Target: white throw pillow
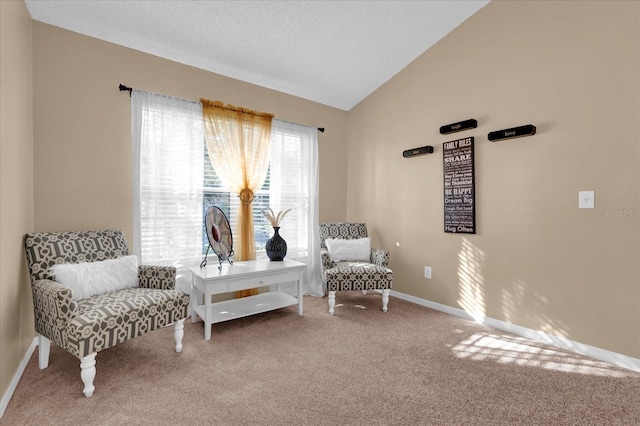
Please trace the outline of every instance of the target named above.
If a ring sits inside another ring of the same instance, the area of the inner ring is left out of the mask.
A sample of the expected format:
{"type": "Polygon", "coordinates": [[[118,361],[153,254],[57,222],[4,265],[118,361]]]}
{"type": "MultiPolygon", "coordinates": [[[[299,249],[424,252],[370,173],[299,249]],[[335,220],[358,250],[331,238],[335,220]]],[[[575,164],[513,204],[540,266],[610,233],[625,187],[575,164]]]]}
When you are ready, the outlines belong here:
{"type": "Polygon", "coordinates": [[[367,238],[353,239],[326,239],[325,241],[331,260],[335,262],[340,261],[364,261],[369,262],[370,260],[371,247],[370,238],[366,237],[367,238]]]}
{"type": "Polygon", "coordinates": [[[118,258],[95,262],[90,262],[71,264],[61,264],[55,265],[50,269],[51,273],[54,277],[55,281],[72,289],[74,294],[74,300],[80,300],[89,297],[127,288],[131,288],[138,287],[138,261],[136,255],[131,255],[118,258]]]}

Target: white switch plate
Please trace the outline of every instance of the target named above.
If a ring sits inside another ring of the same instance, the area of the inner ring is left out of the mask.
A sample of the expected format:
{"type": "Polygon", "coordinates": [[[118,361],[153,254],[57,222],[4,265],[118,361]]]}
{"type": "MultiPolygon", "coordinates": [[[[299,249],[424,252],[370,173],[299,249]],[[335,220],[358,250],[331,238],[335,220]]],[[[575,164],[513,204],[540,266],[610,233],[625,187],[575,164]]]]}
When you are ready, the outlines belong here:
{"type": "Polygon", "coordinates": [[[424,277],[428,279],[431,279],[431,267],[427,266],[425,266],[424,269],[424,277]]]}
{"type": "Polygon", "coordinates": [[[594,203],[595,198],[594,191],[579,191],[579,208],[594,208],[594,203]]]}

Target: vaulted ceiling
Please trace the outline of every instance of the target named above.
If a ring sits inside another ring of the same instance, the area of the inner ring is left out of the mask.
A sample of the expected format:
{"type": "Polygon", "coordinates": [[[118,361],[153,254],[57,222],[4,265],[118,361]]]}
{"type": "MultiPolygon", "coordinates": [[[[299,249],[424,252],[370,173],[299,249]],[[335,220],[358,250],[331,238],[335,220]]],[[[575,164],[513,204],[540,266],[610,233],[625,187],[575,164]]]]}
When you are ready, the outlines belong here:
{"type": "Polygon", "coordinates": [[[25,0],[32,19],[216,73],[345,110],[352,108],[472,15],[487,4],[490,0],[422,1],[135,1],[130,0],[54,1],[25,0]]]}

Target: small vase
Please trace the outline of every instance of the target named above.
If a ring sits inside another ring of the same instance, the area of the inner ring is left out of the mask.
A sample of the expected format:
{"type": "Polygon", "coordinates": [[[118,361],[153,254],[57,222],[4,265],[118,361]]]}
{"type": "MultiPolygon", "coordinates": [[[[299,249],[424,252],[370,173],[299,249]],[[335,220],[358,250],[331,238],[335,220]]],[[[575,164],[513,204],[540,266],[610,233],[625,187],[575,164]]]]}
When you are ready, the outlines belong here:
{"type": "Polygon", "coordinates": [[[274,235],[266,242],[265,247],[266,253],[271,261],[282,261],[286,255],[287,251],[287,245],[285,240],[280,236],[279,231],[280,227],[274,227],[274,235]]]}

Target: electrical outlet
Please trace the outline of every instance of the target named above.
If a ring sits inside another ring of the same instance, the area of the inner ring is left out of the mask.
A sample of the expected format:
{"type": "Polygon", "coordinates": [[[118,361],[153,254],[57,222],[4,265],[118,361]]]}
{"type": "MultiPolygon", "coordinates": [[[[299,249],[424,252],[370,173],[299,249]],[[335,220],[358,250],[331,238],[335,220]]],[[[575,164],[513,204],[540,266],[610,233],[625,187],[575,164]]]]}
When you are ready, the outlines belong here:
{"type": "Polygon", "coordinates": [[[424,277],[427,279],[431,279],[432,275],[432,271],[431,267],[427,266],[425,266],[424,269],[424,277]]]}

